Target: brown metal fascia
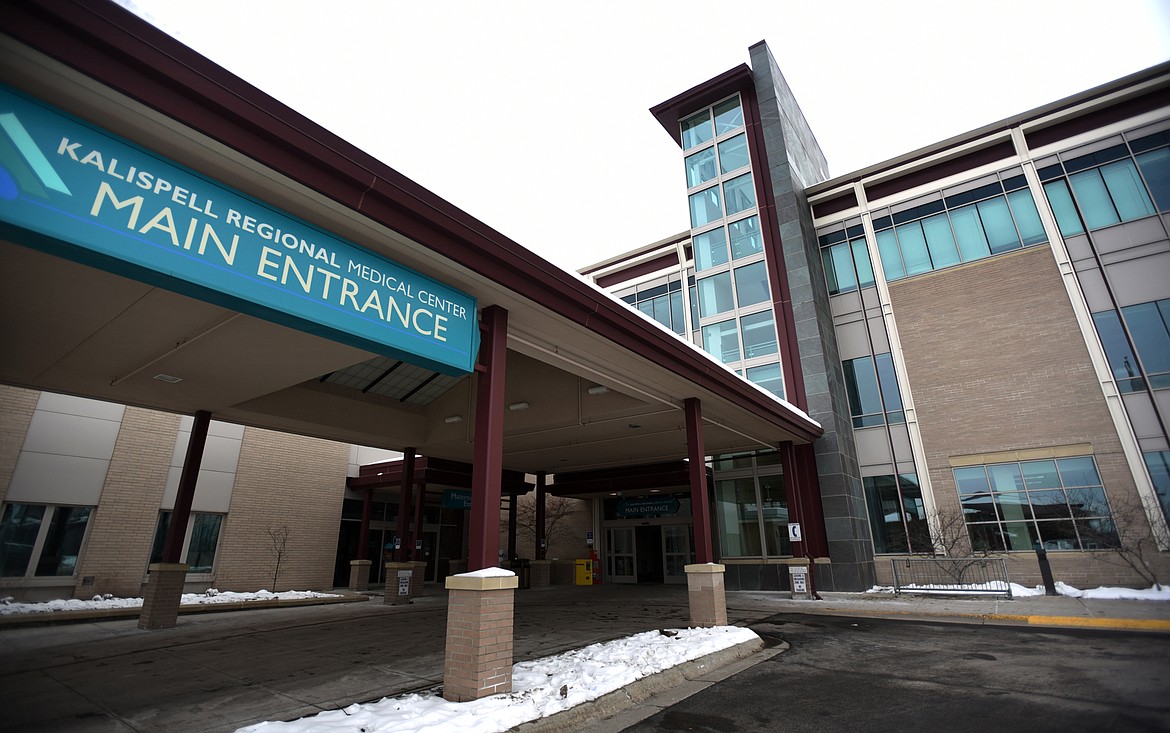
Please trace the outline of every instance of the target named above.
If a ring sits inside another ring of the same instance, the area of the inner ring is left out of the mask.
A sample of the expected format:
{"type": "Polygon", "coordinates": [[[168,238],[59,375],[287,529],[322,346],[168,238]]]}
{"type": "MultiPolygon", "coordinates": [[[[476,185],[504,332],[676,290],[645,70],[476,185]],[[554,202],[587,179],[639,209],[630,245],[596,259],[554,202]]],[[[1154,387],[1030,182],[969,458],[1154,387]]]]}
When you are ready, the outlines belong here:
{"type": "MultiPolygon", "coordinates": [[[[19,2],[0,0],[0,31],[147,106],[336,201],[420,243],[440,254],[631,350],[655,364],[734,401],[744,409],[783,428],[800,440],[810,441],[822,434],[820,427],[764,399],[734,375],[699,358],[672,334],[664,333],[606,295],[595,290],[298,113],[235,76],[119,6],[106,2],[19,2]]],[[[718,78],[730,80],[750,71],[745,65],[718,78]]]]}
{"type": "Polygon", "coordinates": [[[681,146],[681,131],[678,123],[683,116],[699,108],[715,102],[753,84],[752,72],[748,64],[742,64],[654,106],[649,110],[675,142],[681,146]]]}

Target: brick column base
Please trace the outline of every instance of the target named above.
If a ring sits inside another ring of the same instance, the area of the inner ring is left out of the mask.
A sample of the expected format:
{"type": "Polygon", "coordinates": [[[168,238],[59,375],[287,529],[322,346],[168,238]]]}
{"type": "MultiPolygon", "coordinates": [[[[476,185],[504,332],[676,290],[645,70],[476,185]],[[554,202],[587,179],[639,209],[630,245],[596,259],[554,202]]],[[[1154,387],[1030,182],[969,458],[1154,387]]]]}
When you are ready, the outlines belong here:
{"type": "Polygon", "coordinates": [[[414,568],[413,563],[407,562],[393,562],[385,564],[385,577],[384,604],[398,605],[411,603],[414,568]],[[403,581],[406,580],[404,588],[403,581]]]}
{"type": "Polygon", "coordinates": [[[412,561],[413,569],[410,592],[411,599],[424,596],[424,586],[427,563],[424,561],[412,561]]]}
{"type": "Polygon", "coordinates": [[[724,578],[725,566],[721,564],[692,564],[683,567],[687,576],[690,617],[690,622],[693,627],[710,627],[727,625],[727,613],[724,578]]]}
{"type": "Polygon", "coordinates": [[[461,575],[447,578],[448,612],[445,652],[443,698],[453,702],[465,702],[512,691],[514,598],[519,579],[514,576],[484,577],[461,575]]]}
{"type": "Polygon", "coordinates": [[[534,589],[550,587],[551,583],[552,561],[546,560],[532,560],[530,563],[530,588],[534,589]]]}
{"type": "Polygon", "coordinates": [[[156,563],[149,566],[149,577],[137,628],[148,630],[171,628],[176,626],[188,565],[183,563],[168,564],[156,563]]]}
{"type": "Polygon", "coordinates": [[[353,560],[350,564],[351,568],[348,589],[357,592],[369,590],[369,582],[370,568],[372,564],[372,560],[353,560]]]}

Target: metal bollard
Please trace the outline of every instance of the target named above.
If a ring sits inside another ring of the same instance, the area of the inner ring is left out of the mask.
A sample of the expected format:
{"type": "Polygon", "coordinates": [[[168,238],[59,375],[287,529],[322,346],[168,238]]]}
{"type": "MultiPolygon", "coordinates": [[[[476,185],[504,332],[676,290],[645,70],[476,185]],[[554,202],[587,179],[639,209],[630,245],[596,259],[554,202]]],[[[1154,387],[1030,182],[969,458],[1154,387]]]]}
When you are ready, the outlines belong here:
{"type": "Polygon", "coordinates": [[[1058,595],[1055,587],[1050,564],[1047,558],[1047,551],[1042,547],[1041,543],[1038,541],[1034,543],[1034,549],[1036,553],[1043,583],[1045,588],[1045,594],[1049,596],[1054,596],[1058,595]]]}

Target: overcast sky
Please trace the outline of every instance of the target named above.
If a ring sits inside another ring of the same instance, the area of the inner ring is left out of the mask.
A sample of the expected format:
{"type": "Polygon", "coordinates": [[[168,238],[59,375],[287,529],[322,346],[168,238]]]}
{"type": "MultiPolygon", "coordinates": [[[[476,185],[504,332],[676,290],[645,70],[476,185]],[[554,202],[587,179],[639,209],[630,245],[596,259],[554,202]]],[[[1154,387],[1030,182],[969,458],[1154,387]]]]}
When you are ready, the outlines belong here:
{"type": "Polygon", "coordinates": [[[652,106],[748,60],[748,46],[766,39],[837,176],[1170,59],[1170,3],[1165,0],[1029,0],[961,2],[635,0],[570,3],[553,0],[308,1],[304,0],[133,0],[138,12],[203,54],[562,268],[575,269],[689,228],[681,151],[647,111],[652,106]]]}

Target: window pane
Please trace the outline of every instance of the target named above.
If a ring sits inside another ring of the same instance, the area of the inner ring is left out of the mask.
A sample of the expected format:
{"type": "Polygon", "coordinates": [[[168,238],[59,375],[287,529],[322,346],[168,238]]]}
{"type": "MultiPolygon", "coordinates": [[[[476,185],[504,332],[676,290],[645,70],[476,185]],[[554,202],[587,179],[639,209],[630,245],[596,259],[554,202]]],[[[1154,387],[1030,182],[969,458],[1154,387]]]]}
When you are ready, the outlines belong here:
{"type": "Polygon", "coordinates": [[[1108,517],[1110,513],[1108,504],[1103,488],[1074,488],[1066,489],[1070,509],[1074,518],[1089,517],[1108,517]]]}
{"type": "Polygon", "coordinates": [[[747,368],[745,375],[747,379],[781,398],[785,398],[782,370],[779,364],[769,364],[761,366],[747,368]]]}
{"type": "Polygon", "coordinates": [[[1066,521],[1071,518],[1065,493],[1061,490],[1056,490],[1029,491],[1029,497],[1035,517],[1039,520],[1062,520],[1066,521]]]}
{"type": "Polygon", "coordinates": [[[1046,241],[1047,237],[1033,199],[1029,190],[1018,190],[1007,195],[1008,202],[1024,245],[1030,245],[1046,241]]]}
{"type": "Polygon", "coordinates": [[[41,505],[6,504],[0,526],[0,576],[11,577],[20,577],[26,574],[36,540],[38,536],[46,507],[41,505]]]}
{"type": "Polygon", "coordinates": [[[962,468],[955,468],[954,473],[956,484],[960,495],[986,494],[990,490],[985,468],[981,466],[962,468]]]}
{"type": "Polygon", "coordinates": [[[734,274],[736,293],[738,306],[741,308],[770,300],[770,292],[767,280],[766,263],[762,260],[755,263],[734,269],[734,274]]]}
{"type": "Polygon", "coordinates": [[[881,415],[882,411],[877,380],[872,357],[862,357],[842,362],[846,388],[851,408],[851,413],[855,418],[865,415],[881,415]]]}
{"type": "Polygon", "coordinates": [[[863,477],[863,483],[871,524],[875,553],[900,553],[908,551],[908,543],[896,484],[892,475],[887,476],[863,477]]]}
{"type": "MultiPolygon", "coordinates": [[[[877,354],[874,358],[881,390],[881,394],[887,414],[903,410],[891,353],[887,353],[877,354]]],[[[889,419],[891,423],[904,422],[904,419],[889,419]]]]}
{"type": "Polygon", "coordinates": [[[857,288],[850,249],[848,243],[839,243],[821,250],[824,262],[830,295],[856,290],[857,288]]]}
{"type": "Polygon", "coordinates": [[[1158,209],[1162,211],[1170,210],[1170,147],[1164,147],[1159,149],[1138,155],[1136,159],[1158,209]]]}
{"type": "Polygon", "coordinates": [[[697,281],[699,294],[700,312],[701,317],[706,317],[729,311],[735,307],[732,296],[731,273],[726,271],[697,281]]]}
{"type": "Polygon", "coordinates": [[[1022,462],[1020,466],[1025,487],[1030,490],[1035,489],[1059,489],[1061,485],[1055,461],[1046,460],[1042,461],[1034,461],[1022,462]]]}
{"type": "Polygon", "coordinates": [[[957,264],[960,260],[948,219],[945,213],[926,218],[920,222],[925,235],[933,267],[937,269],[957,264]]]}
{"type": "Polygon", "coordinates": [[[685,165],[688,189],[713,179],[716,175],[715,164],[715,153],[714,148],[708,148],[685,158],[685,165]]]}
{"type": "Polygon", "coordinates": [[[223,519],[222,515],[206,514],[196,514],[194,522],[186,559],[189,573],[208,573],[212,571],[221,523],[223,519]]]}
{"type": "Polygon", "coordinates": [[[753,358],[778,353],[776,331],[772,311],[768,310],[762,312],[741,317],[742,339],[745,359],[753,358]]]}
{"type": "Polygon", "coordinates": [[[749,161],[748,150],[746,143],[746,134],[742,134],[721,142],[718,145],[720,173],[726,174],[748,165],[749,161]]]}
{"type": "Polygon", "coordinates": [[[739,350],[738,334],[735,319],[703,327],[701,331],[704,349],[724,363],[739,361],[740,357],[739,350]]]}
{"type": "Polygon", "coordinates": [[[1083,215],[1086,226],[1091,230],[1119,223],[1120,220],[1098,171],[1095,169],[1072,174],[1069,179],[1083,215]]]}
{"type": "Polygon", "coordinates": [[[785,490],[782,476],[762,476],[758,478],[760,490],[761,506],[764,526],[763,530],[766,543],[766,552],[770,556],[792,555],[792,549],[788,537],[787,526],[789,519],[785,490]]]}
{"type": "Polygon", "coordinates": [[[1042,546],[1046,551],[1059,550],[1076,550],[1080,548],[1073,522],[1067,519],[1062,520],[1039,522],[1038,527],[1042,546]]]}
{"type": "Polygon", "coordinates": [[[720,136],[744,125],[743,113],[737,96],[717,105],[713,109],[715,121],[716,134],[720,136]]]}
{"type": "Polygon", "coordinates": [[[950,211],[950,216],[957,242],[963,261],[974,261],[990,255],[990,249],[976,207],[974,204],[950,211]]]}
{"type": "Polygon", "coordinates": [[[1144,388],[1137,362],[1126,338],[1116,311],[1110,310],[1092,314],[1098,335],[1102,342],[1114,378],[1121,392],[1130,392],[1144,388]]]}
{"type": "Polygon", "coordinates": [[[1062,237],[1068,237],[1080,234],[1084,232],[1072,198],[1065,181],[1061,179],[1044,184],[1044,188],[1056,219],[1062,237]]]}
{"type": "Polygon", "coordinates": [[[1122,309],[1126,324],[1129,328],[1136,349],[1147,376],[1170,371],[1170,328],[1164,319],[1159,307],[1161,301],[1128,306],[1122,309]]]}
{"type": "Polygon", "coordinates": [[[879,255],[886,280],[893,281],[906,277],[906,271],[902,262],[895,233],[891,228],[876,233],[879,255]]]}
{"type": "Polygon", "coordinates": [[[683,149],[687,150],[709,140],[713,137],[710,115],[708,111],[704,111],[682,121],[681,126],[683,149]]]}
{"type": "Polygon", "coordinates": [[[924,235],[919,222],[914,222],[909,224],[899,226],[895,228],[899,245],[901,250],[906,272],[909,276],[931,271],[931,265],[924,235]]]}
{"type": "Polygon", "coordinates": [[[1154,214],[1155,211],[1143,184],[1132,161],[1127,159],[1101,166],[1100,171],[1121,220],[1126,221],[1154,214]]]}
{"type": "Polygon", "coordinates": [[[968,528],[973,548],[976,552],[987,551],[1001,551],[1005,549],[1004,536],[998,524],[970,524],[968,528]]]}
{"type": "Polygon", "coordinates": [[[670,293],[671,328],[676,334],[683,335],[686,331],[686,325],[684,315],[684,308],[681,290],[670,293]]]}
{"type": "Polygon", "coordinates": [[[70,576],[74,574],[87,523],[91,513],[91,507],[68,507],[63,506],[55,508],[48,532],[38,560],[36,576],[70,576]]]}
{"type": "Polygon", "coordinates": [[[691,228],[698,228],[722,217],[722,209],[721,205],[719,187],[714,185],[713,187],[693,194],[689,197],[691,224],[691,228]]]}
{"type": "Polygon", "coordinates": [[[850,245],[856,267],[858,279],[858,283],[860,287],[866,287],[873,286],[875,282],[874,276],[865,240],[862,238],[851,240],[850,245]]]}
{"type": "Polygon", "coordinates": [[[747,210],[755,205],[756,199],[751,174],[749,173],[724,182],[723,186],[726,204],[726,209],[729,216],[736,213],[747,210]]]}
{"type": "Polygon", "coordinates": [[[1142,453],[1155,491],[1160,501],[1165,516],[1170,519],[1170,451],[1151,451],[1142,453]]]}
{"type": "Polygon", "coordinates": [[[723,557],[761,556],[761,545],[759,533],[757,502],[754,479],[750,478],[717,481],[714,492],[721,550],[723,557]]]}
{"type": "Polygon", "coordinates": [[[728,262],[727,247],[725,233],[722,227],[697,235],[693,239],[694,254],[697,272],[728,262]]]}
{"type": "Polygon", "coordinates": [[[1015,492],[1024,488],[1023,482],[1018,464],[1013,463],[1009,464],[995,464],[987,466],[988,473],[993,490],[997,492],[1015,492]]]}
{"type": "Polygon", "coordinates": [[[1032,519],[1030,505],[1026,494],[1022,492],[1013,492],[1009,493],[997,493],[994,497],[1000,516],[1004,520],[1013,520],[1032,519]]]}
{"type": "Polygon", "coordinates": [[[1039,539],[1039,534],[1033,522],[1008,522],[1003,525],[1004,542],[1008,551],[1019,551],[1032,550],[1039,539]]]}
{"type": "Polygon", "coordinates": [[[1087,457],[1081,457],[1060,459],[1056,461],[1064,487],[1102,486],[1102,482],[1097,472],[1093,458],[1087,457]]]}
{"type": "Polygon", "coordinates": [[[758,216],[752,216],[729,224],[730,242],[733,259],[739,259],[762,251],[762,239],[760,235],[758,216]]]}
{"type": "Polygon", "coordinates": [[[996,254],[1020,248],[1021,244],[1004,197],[996,197],[976,204],[992,253],[996,254]]]}
{"type": "Polygon", "coordinates": [[[153,564],[162,562],[163,554],[166,538],[166,534],[168,530],[172,514],[170,511],[164,511],[159,514],[149,562],[153,564]]]}

